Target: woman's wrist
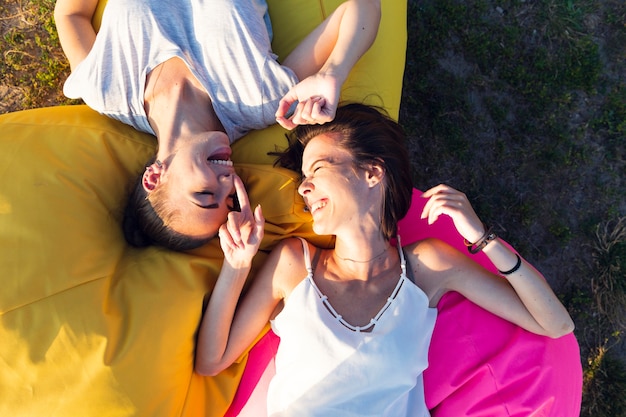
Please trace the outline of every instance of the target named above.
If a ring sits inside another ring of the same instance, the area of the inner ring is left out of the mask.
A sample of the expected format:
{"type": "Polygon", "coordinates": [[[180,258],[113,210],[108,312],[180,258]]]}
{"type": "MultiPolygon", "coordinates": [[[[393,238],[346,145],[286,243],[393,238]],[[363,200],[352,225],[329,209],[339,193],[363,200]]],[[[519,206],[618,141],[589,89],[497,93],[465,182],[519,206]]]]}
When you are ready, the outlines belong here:
{"type": "Polygon", "coordinates": [[[484,224],[484,231],[480,238],[479,238],[474,241],[469,241],[466,239],[464,239],[464,243],[467,249],[470,254],[475,254],[483,250],[486,246],[497,238],[497,235],[493,231],[493,227],[488,227],[484,224]]]}
{"type": "Polygon", "coordinates": [[[522,260],[519,254],[515,253],[515,256],[517,260],[515,265],[510,269],[504,271],[499,269],[498,270],[500,274],[505,276],[510,275],[518,271],[520,268],[522,264],[522,260]]]}
{"type": "Polygon", "coordinates": [[[247,261],[242,261],[234,262],[224,259],[220,275],[229,276],[231,280],[241,278],[247,279],[247,276],[251,269],[252,264],[251,260],[247,261]]]}
{"type": "Polygon", "coordinates": [[[326,62],[318,72],[318,76],[319,75],[323,77],[332,78],[335,80],[335,84],[341,87],[346,80],[350,71],[350,68],[343,68],[343,65],[339,64],[335,64],[331,62],[326,62]]]}
{"type": "Polygon", "coordinates": [[[506,245],[498,238],[495,238],[489,245],[484,248],[484,252],[501,275],[508,276],[517,272],[522,268],[523,261],[522,257],[506,245]]]}

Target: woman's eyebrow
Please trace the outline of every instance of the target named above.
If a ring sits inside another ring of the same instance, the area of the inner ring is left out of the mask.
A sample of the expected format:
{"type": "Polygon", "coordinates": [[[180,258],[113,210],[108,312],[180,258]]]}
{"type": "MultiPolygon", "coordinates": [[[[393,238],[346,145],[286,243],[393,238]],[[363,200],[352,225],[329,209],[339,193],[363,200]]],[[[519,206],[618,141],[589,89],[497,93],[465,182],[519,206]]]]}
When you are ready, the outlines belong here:
{"type": "MultiPolygon", "coordinates": [[[[333,163],[334,159],[330,156],[326,156],[324,157],[323,157],[313,161],[312,163],[308,164],[308,167],[309,169],[317,164],[317,163],[322,162],[333,163]]],[[[302,175],[306,175],[304,173],[304,168],[302,171],[302,175]]]]}

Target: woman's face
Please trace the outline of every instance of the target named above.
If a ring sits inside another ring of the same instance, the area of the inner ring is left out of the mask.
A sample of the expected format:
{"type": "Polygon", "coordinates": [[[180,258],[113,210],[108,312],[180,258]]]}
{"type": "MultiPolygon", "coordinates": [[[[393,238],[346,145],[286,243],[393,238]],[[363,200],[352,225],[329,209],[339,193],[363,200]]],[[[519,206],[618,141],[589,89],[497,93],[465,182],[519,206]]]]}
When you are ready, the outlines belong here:
{"type": "Polygon", "coordinates": [[[227,136],[221,132],[206,132],[185,142],[184,146],[176,150],[175,154],[164,162],[163,172],[160,179],[161,185],[167,187],[168,204],[180,214],[168,225],[174,230],[185,235],[203,238],[214,236],[226,220],[228,212],[232,210],[234,205],[235,192],[233,181],[234,169],[230,160],[231,153],[230,144],[227,136]]]}
{"type": "Polygon", "coordinates": [[[344,227],[358,226],[358,222],[362,221],[372,203],[367,201],[370,189],[367,184],[365,171],[354,167],[353,158],[350,152],[338,146],[334,135],[323,134],[312,139],[307,145],[303,154],[302,170],[303,180],[298,189],[311,213],[314,222],[313,227],[316,234],[336,234],[344,227]]]}

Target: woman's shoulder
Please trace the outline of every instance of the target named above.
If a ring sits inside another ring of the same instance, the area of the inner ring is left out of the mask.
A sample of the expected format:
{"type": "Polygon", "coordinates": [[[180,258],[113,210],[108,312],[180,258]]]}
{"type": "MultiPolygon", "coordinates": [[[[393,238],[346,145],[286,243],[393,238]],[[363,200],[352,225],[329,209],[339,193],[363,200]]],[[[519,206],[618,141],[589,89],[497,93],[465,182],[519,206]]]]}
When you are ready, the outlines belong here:
{"type": "Polygon", "coordinates": [[[296,237],[290,237],[281,240],[276,246],[273,250],[273,252],[277,252],[281,258],[292,258],[290,257],[298,258],[302,258],[304,254],[305,246],[311,247],[311,245],[303,239],[296,237]]]}
{"type": "Polygon", "coordinates": [[[274,263],[274,284],[282,295],[285,300],[290,295],[292,290],[308,275],[305,247],[308,249],[309,255],[318,249],[304,240],[297,238],[282,239],[272,251],[273,260],[267,260],[274,263]]]}
{"type": "Polygon", "coordinates": [[[428,238],[405,246],[403,247],[415,284],[422,289],[429,299],[430,307],[435,307],[438,303],[440,299],[448,290],[449,284],[455,277],[461,262],[459,258],[464,256],[459,251],[442,240],[435,238],[428,238]]]}
{"type": "Polygon", "coordinates": [[[427,261],[431,259],[443,259],[454,255],[459,252],[446,242],[437,238],[426,238],[407,245],[403,247],[405,254],[411,258],[419,259],[423,261],[427,261]]]}
{"type": "Polygon", "coordinates": [[[306,240],[294,237],[292,237],[280,241],[272,251],[272,255],[276,264],[276,269],[282,272],[291,272],[290,276],[300,270],[306,274],[306,270],[308,262],[315,254],[318,249],[313,245],[309,244],[306,240]]]}

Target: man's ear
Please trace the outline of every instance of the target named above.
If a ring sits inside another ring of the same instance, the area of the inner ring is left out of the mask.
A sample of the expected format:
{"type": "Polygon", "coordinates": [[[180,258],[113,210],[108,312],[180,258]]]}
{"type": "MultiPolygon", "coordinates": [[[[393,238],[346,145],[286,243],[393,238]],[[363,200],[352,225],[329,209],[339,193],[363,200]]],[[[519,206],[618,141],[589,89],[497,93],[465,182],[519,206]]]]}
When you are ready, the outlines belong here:
{"type": "Polygon", "coordinates": [[[382,165],[375,163],[371,163],[366,171],[366,174],[369,186],[372,187],[383,181],[385,175],[385,171],[382,165]]]}
{"type": "Polygon", "coordinates": [[[142,184],[144,189],[148,194],[155,190],[158,185],[159,185],[161,180],[161,176],[163,172],[163,167],[155,163],[147,167],[143,174],[142,179],[142,184]]]}

